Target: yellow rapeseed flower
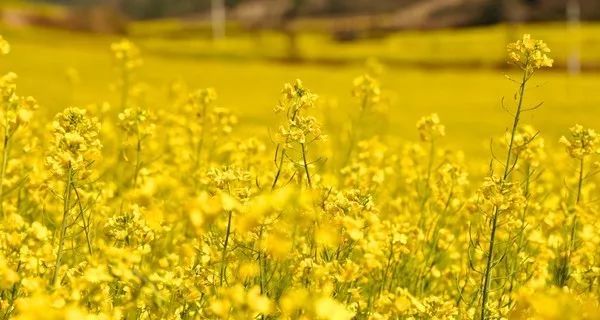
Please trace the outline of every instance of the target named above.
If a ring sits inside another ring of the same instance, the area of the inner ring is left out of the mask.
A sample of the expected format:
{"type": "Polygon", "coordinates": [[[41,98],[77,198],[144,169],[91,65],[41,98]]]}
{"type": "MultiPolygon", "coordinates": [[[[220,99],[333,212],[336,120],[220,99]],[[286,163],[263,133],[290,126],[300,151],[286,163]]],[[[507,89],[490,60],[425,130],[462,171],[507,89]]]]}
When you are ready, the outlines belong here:
{"type": "Polygon", "coordinates": [[[10,45],[0,34],[0,54],[5,55],[9,53],[10,51],[10,45]]]}
{"type": "Polygon", "coordinates": [[[539,69],[545,67],[552,67],[554,61],[547,54],[551,52],[546,44],[541,40],[532,39],[529,34],[524,34],[522,39],[510,44],[507,46],[508,54],[508,62],[515,65],[528,72],[532,72],[536,69],[539,69]]]}

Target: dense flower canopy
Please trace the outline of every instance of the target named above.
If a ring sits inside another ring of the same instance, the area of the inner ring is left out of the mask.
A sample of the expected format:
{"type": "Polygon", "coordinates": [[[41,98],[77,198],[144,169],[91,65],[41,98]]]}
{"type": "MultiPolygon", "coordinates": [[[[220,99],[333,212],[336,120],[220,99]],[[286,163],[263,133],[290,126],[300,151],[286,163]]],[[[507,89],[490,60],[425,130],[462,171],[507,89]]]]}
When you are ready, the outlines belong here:
{"type": "MultiPolygon", "coordinates": [[[[284,85],[273,111],[277,121],[264,137],[251,134],[258,130],[240,130],[240,119],[221,102],[214,88],[191,89],[176,83],[169,89],[169,105],[160,109],[148,99],[140,99],[133,74],[141,65],[141,51],[127,39],[112,45],[121,105],[116,108],[107,103],[63,109],[48,125],[39,114],[35,99],[17,95],[17,76],[12,72],[0,78],[0,122],[3,136],[0,187],[0,313],[1,319],[321,319],[326,320],[441,319],[599,319],[600,239],[598,184],[600,139],[594,130],[575,125],[560,141],[566,151],[546,145],[542,132],[520,122],[522,113],[535,110],[523,107],[525,88],[536,70],[553,65],[546,44],[527,35],[509,46],[509,61],[522,69],[524,79],[517,85],[511,130],[492,139],[490,161],[469,165],[463,152],[447,145],[446,136],[450,135],[437,112],[420,118],[412,129],[416,141],[404,141],[386,131],[388,92],[381,77],[383,66],[370,60],[364,74],[347,83],[352,117],[331,119],[325,101],[299,79],[284,85]]],[[[9,53],[8,44],[0,37],[0,53],[9,53]]]]}

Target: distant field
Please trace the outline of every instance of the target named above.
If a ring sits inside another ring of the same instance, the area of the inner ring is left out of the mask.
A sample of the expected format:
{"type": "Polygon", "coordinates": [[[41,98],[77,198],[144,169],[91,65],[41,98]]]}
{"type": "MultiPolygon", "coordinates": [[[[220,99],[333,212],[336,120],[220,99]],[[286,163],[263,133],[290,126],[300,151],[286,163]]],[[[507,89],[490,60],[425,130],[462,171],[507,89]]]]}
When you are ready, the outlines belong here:
{"type": "MultiPolygon", "coordinates": [[[[425,31],[405,31],[381,37],[349,42],[334,41],[329,34],[308,31],[316,29],[308,22],[300,22],[298,28],[307,31],[298,33],[298,56],[304,60],[336,63],[361,61],[368,57],[375,57],[388,63],[401,65],[416,64],[439,66],[449,65],[464,66],[503,66],[506,52],[505,45],[524,33],[530,33],[540,38],[546,39],[553,52],[557,65],[564,67],[568,58],[575,51],[579,51],[584,64],[596,68],[600,65],[600,24],[584,24],[579,27],[569,27],[563,23],[551,23],[527,25],[499,25],[487,27],[425,31]]],[[[148,50],[173,55],[186,55],[198,57],[257,58],[261,57],[276,58],[285,58],[288,53],[287,37],[272,31],[265,31],[254,33],[243,32],[235,25],[230,26],[230,31],[234,36],[215,44],[209,36],[211,31],[207,25],[172,20],[133,23],[129,29],[132,36],[143,39],[145,45],[148,50]]]]}
{"type": "MultiPolygon", "coordinates": [[[[184,37],[174,40],[161,37],[161,31],[148,29],[142,36],[139,25],[134,28],[132,39],[142,47],[145,64],[137,78],[150,86],[148,102],[150,108],[165,108],[167,88],[172,81],[183,80],[193,87],[213,86],[218,90],[221,104],[231,108],[241,116],[243,125],[241,129],[267,134],[267,126],[273,118],[271,112],[283,83],[299,77],[324,98],[337,100],[340,119],[344,119],[358,107],[350,94],[353,78],[363,73],[363,60],[371,55],[402,60],[427,62],[480,60],[491,65],[502,63],[504,40],[504,26],[456,31],[415,32],[403,33],[381,40],[342,44],[326,41],[322,38],[306,36],[302,47],[308,57],[335,58],[350,58],[355,63],[337,64],[288,64],[262,59],[253,50],[266,50],[276,55],[277,45],[252,46],[250,39],[241,37],[214,44],[206,40],[184,37]],[[151,30],[157,37],[148,37],[151,30]]],[[[488,156],[486,144],[490,137],[502,133],[508,116],[500,107],[501,96],[511,97],[514,85],[505,79],[503,70],[470,66],[441,68],[402,67],[392,64],[383,77],[383,86],[391,101],[391,130],[401,138],[416,139],[414,123],[420,116],[437,111],[448,129],[447,143],[462,148],[472,157],[488,156]]],[[[12,70],[19,74],[20,91],[34,96],[41,102],[47,118],[68,104],[84,104],[108,100],[115,103],[118,95],[109,89],[114,75],[108,48],[114,37],[34,29],[13,30],[2,27],[0,31],[13,45],[13,53],[2,60],[1,71],[12,70]],[[78,69],[81,78],[73,95],[65,74],[68,67],[78,69]]],[[[600,77],[597,73],[586,72],[579,76],[570,76],[558,70],[544,72],[535,78],[540,87],[530,90],[529,101],[531,105],[544,100],[544,106],[532,116],[526,115],[524,120],[538,126],[550,145],[568,128],[575,123],[595,126],[600,116],[600,96],[594,94],[600,86],[600,77]]],[[[537,37],[546,39],[559,63],[566,56],[565,31],[557,25],[545,26],[521,26],[518,32],[529,31],[537,37]]],[[[582,56],[589,61],[600,61],[600,25],[589,25],[584,28],[582,34],[587,46],[582,56]]]]}

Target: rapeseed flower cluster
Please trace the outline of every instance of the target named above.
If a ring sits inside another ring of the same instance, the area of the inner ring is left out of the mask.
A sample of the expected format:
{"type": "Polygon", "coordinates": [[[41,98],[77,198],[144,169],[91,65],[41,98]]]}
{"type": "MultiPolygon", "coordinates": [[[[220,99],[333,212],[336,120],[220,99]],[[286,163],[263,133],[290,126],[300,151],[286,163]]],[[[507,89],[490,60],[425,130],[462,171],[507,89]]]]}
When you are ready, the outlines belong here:
{"type": "Polygon", "coordinates": [[[124,39],[124,40],[112,44],[111,48],[114,58],[119,65],[123,68],[127,70],[132,70],[138,68],[142,65],[143,61],[140,54],[140,51],[137,46],[128,40],[124,39]]]}
{"type": "Polygon", "coordinates": [[[546,44],[541,40],[532,39],[529,34],[524,34],[522,39],[508,45],[508,62],[517,66],[522,69],[527,73],[531,74],[534,70],[546,67],[552,67],[554,61],[547,55],[551,52],[546,44]]]}
{"type": "Polygon", "coordinates": [[[10,51],[10,44],[4,38],[0,36],[0,54],[5,55],[7,55],[10,51]]]}
{"type": "Polygon", "coordinates": [[[98,135],[99,135],[100,125],[95,118],[88,117],[85,109],[71,107],[66,109],[61,113],[56,116],[52,124],[53,130],[52,129],[53,138],[49,153],[46,159],[47,165],[53,173],[61,177],[70,175],[86,176],[89,172],[90,166],[101,156],[100,152],[102,147],[98,135]]]}
{"type": "Polygon", "coordinates": [[[600,154],[600,138],[594,129],[585,128],[580,125],[576,125],[570,129],[570,137],[562,136],[559,142],[564,145],[568,153],[572,158],[581,159],[589,155],[600,154]]]}

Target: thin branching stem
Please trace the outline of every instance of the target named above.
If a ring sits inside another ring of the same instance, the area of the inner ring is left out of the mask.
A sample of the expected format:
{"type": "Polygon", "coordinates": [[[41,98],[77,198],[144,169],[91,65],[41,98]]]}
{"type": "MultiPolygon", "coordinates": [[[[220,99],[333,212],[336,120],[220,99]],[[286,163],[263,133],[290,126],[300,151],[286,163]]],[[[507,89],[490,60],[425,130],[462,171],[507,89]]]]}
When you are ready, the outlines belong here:
{"type": "Polygon", "coordinates": [[[277,160],[277,154],[280,153],[279,157],[279,161],[277,165],[277,170],[276,174],[272,183],[271,190],[274,190],[280,177],[282,171],[283,163],[284,159],[286,155],[286,150],[284,147],[279,153],[279,146],[277,151],[276,149],[276,162],[277,160]]]}
{"type": "Polygon", "coordinates": [[[307,155],[306,148],[304,143],[302,143],[301,146],[303,161],[303,165],[307,179],[307,182],[310,188],[312,188],[312,182],[311,177],[308,166],[307,159],[307,155]]]}
{"type": "Polygon", "coordinates": [[[221,256],[222,256],[221,266],[220,273],[220,281],[219,283],[222,287],[224,280],[225,282],[226,266],[227,268],[226,258],[229,240],[230,239],[231,227],[232,217],[232,213],[231,209],[228,213],[228,219],[223,247],[221,256]]]}
{"type": "Polygon", "coordinates": [[[8,126],[5,126],[5,132],[3,142],[3,147],[2,162],[0,170],[0,214],[4,217],[4,187],[3,189],[9,155],[10,139],[8,130],[8,126]]]}
{"type": "Polygon", "coordinates": [[[79,207],[81,217],[82,219],[84,232],[86,240],[86,242],[89,254],[91,255],[93,254],[91,237],[90,236],[90,224],[89,220],[86,220],[85,213],[85,211],[82,204],[80,194],[77,188],[73,182],[72,183],[72,187],[77,199],[78,209],[79,207]]]}
{"type": "Polygon", "coordinates": [[[67,222],[69,214],[71,208],[70,204],[71,200],[72,186],[73,170],[70,165],[67,171],[67,179],[64,192],[63,199],[63,215],[59,232],[58,247],[56,255],[55,267],[52,275],[51,284],[55,286],[57,283],[57,278],[60,267],[62,262],[63,254],[63,250],[66,234],[68,224],[67,222]]]}
{"type": "MultiPolygon", "coordinates": [[[[569,277],[569,271],[571,256],[576,246],[576,233],[578,221],[576,207],[573,213],[572,221],[570,229],[567,254],[564,260],[564,265],[562,269],[565,273],[561,278],[562,280],[560,284],[561,286],[565,285],[569,277]]],[[[584,177],[584,165],[585,163],[583,155],[579,162],[578,182],[575,203],[575,207],[579,206],[582,198],[582,193],[584,177]]]]}
{"type": "MultiPolygon", "coordinates": [[[[498,217],[500,210],[496,205],[493,210],[490,235],[487,252],[486,266],[483,274],[482,281],[481,302],[480,319],[483,320],[488,319],[487,314],[487,306],[489,295],[492,270],[494,267],[493,263],[494,259],[495,241],[498,224],[498,217]]],[[[502,177],[501,186],[504,187],[505,182],[508,180],[512,171],[511,160],[511,156],[513,152],[513,146],[516,133],[518,128],[526,85],[529,78],[529,74],[525,69],[522,81],[519,88],[519,97],[516,111],[514,115],[513,123],[508,150],[507,151],[506,162],[504,166],[504,172],[502,177]]]]}
{"type": "Polygon", "coordinates": [[[135,189],[137,186],[138,178],[141,167],[141,160],[142,144],[142,140],[139,135],[139,133],[138,132],[136,147],[135,163],[133,180],[132,181],[132,187],[135,189]]]}

